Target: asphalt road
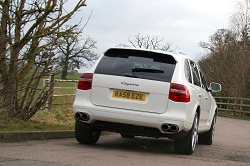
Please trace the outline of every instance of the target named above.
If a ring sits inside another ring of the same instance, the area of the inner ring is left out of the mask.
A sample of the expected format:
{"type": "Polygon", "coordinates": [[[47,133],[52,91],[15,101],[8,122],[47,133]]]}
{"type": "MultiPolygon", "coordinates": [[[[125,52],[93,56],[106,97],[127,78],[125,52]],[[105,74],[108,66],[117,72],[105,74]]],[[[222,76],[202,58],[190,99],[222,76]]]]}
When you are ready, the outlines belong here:
{"type": "Polygon", "coordinates": [[[132,139],[121,138],[119,134],[113,133],[106,134],[100,137],[99,141],[94,146],[78,144],[74,138],[66,139],[59,139],[40,141],[31,141],[15,143],[0,143],[0,166],[82,166],[92,166],[96,165],[101,166],[108,166],[112,165],[125,166],[131,165],[140,166],[150,166],[154,165],[161,166],[166,165],[177,166],[181,165],[190,166],[250,166],[250,121],[230,119],[219,117],[217,121],[214,144],[210,146],[202,145],[197,145],[194,154],[189,156],[175,154],[174,149],[173,141],[166,139],[145,138],[139,137],[132,139]]]}

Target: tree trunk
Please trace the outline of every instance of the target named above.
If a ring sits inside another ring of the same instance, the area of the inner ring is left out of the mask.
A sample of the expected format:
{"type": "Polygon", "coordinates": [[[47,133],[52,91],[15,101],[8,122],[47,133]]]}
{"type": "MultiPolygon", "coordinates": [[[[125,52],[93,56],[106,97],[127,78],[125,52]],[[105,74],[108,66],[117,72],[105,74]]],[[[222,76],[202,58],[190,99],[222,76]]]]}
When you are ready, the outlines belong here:
{"type": "Polygon", "coordinates": [[[62,64],[64,64],[63,67],[62,72],[61,79],[66,80],[67,79],[68,69],[68,62],[66,59],[65,62],[62,64]]]}
{"type": "Polygon", "coordinates": [[[14,77],[9,76],[9,77],[4,79],[3,87],[2,91],[3,103],[3,107],[7,108],[8,112],[8,116],[10,117],[14,117],[17,111],[16,109],[17,107],[17,103],[18,97],[17,92],[18,94],[17,86],[17,82],[14,77]]]}

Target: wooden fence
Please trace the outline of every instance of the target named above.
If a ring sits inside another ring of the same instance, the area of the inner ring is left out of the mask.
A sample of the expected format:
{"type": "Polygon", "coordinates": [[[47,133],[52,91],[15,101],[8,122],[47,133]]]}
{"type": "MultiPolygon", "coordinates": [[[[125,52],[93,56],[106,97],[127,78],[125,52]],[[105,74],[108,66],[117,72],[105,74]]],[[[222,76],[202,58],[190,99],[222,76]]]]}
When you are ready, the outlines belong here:
{"type": "Polygon", "coordinates": [[[49,98],[47,102],[46,103],[45,108],[46,110],[50,110],[52,107],[53,106],[58,105],[62,106],[69,105],[71,106],[73,103],[75,97],[77,86],[78,80],[66,80],[54,79],[54,77],[53,76],[48,79],[44,79],[44,83],[43,84],[44,86],[49,82],[51,81],[55,83],[54,85],[57,85],[57,83],[62,83],[60,84],[68,83],[72,83],[73,86],[69,87],[65,87],[61,85],[59,86],[58,86],[49,87],[53,89],[52,93],[51,93],[49,98]]]}
{"type": "Polygon", "coordinates": [[[229,97],[215,97],[215,99],[217,103],[219,114],[224,115],[244,116],[250,117],[250,100],[249,98],[245,98],[229,97]]]}

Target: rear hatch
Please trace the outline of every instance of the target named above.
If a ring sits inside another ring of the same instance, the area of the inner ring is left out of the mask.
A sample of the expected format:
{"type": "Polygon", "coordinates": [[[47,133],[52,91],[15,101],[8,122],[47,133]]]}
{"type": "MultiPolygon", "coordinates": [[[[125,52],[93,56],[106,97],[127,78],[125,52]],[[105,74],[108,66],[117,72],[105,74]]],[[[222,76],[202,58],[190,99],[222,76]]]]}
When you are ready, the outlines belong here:
{"type": "Polygon", "coordinates": [[[166,111],[167,107],[170,84],[176,63],[175,59],[170,55],[149,51],[133,49],[122,49],[114,48],[108,50],[101,59],[95,70],[92,85],[91,100],[94,105],[138,111],[157,113],[162,113],[166,111]]]}

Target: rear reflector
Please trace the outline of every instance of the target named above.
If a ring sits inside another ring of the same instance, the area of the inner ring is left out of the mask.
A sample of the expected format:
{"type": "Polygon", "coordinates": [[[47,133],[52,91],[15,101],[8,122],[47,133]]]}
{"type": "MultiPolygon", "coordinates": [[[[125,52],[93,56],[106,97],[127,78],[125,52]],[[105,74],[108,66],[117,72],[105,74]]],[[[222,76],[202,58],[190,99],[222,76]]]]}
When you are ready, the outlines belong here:
{"type": "Polygon", "coordinates": [[[92,85],[93,73],[83,73],[80,78],[78,82],[78,89],[83,90],[88,90],[92,88],[92,85]]]}
{"type": "Polygon", "coordinates": [[[189,102],[190,100],[190,94],[186,86],[179,84],[171,83],[170,88],[169,95],[169,99],[176,102],[189,102]]]}

